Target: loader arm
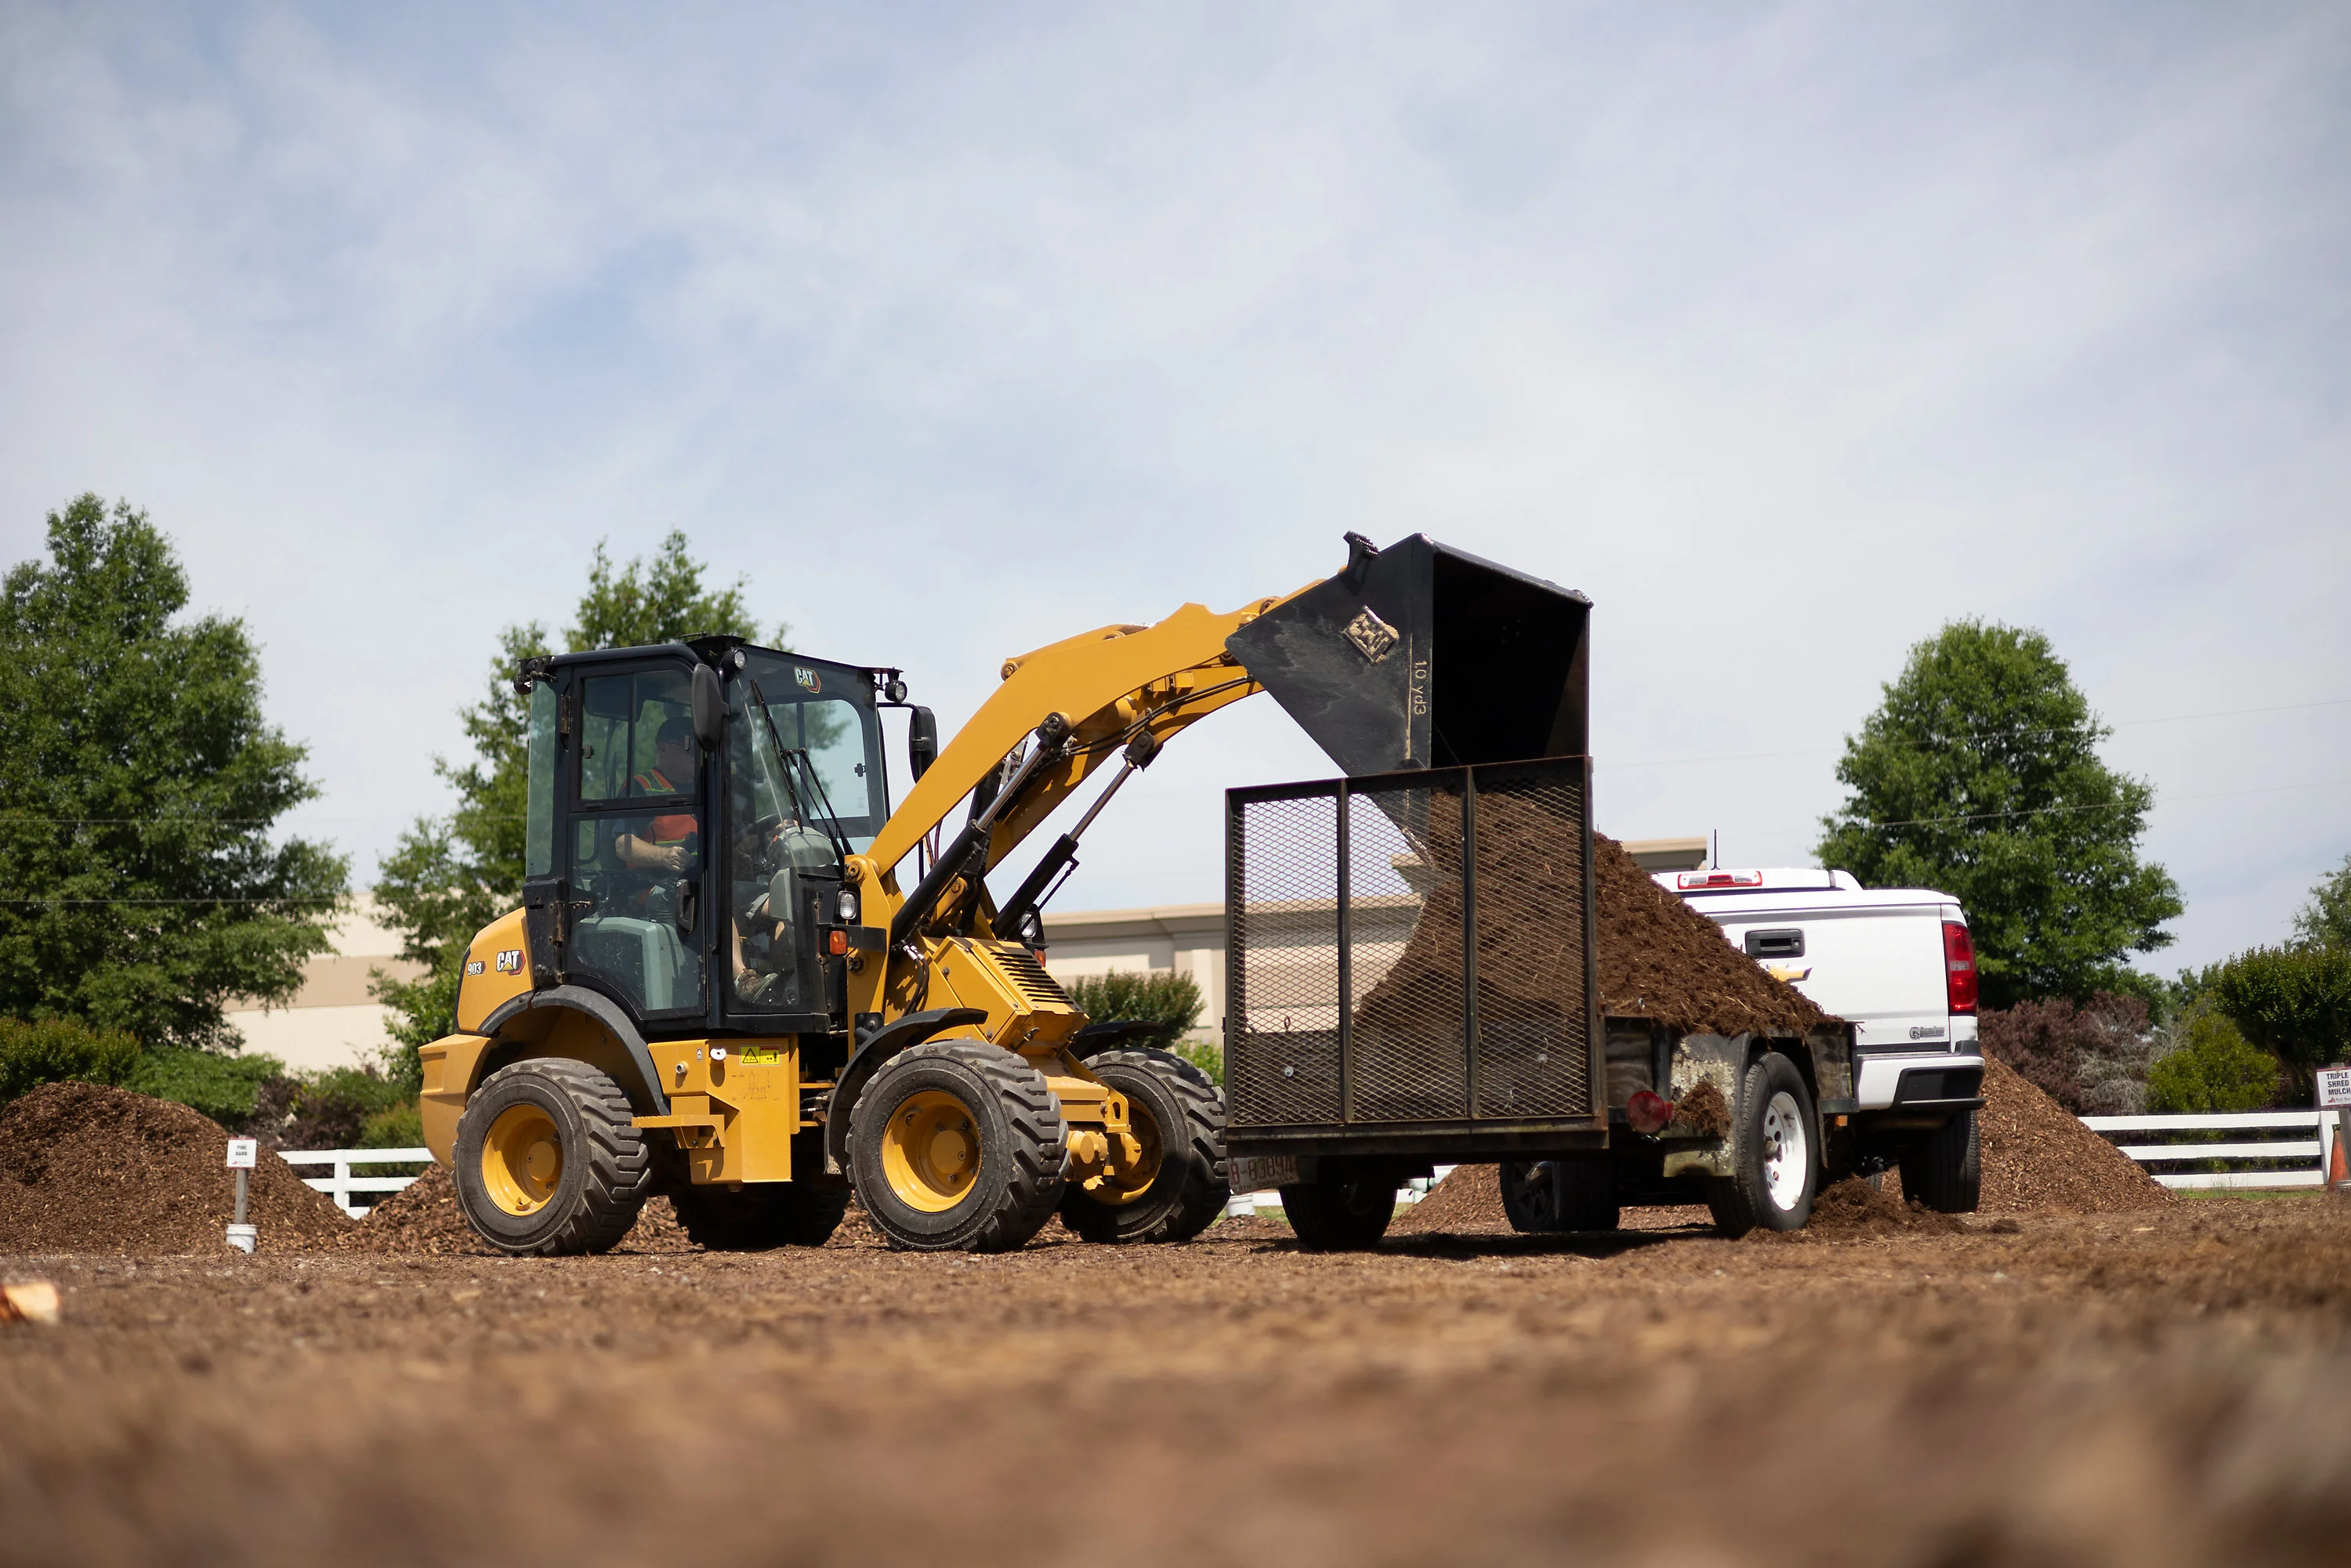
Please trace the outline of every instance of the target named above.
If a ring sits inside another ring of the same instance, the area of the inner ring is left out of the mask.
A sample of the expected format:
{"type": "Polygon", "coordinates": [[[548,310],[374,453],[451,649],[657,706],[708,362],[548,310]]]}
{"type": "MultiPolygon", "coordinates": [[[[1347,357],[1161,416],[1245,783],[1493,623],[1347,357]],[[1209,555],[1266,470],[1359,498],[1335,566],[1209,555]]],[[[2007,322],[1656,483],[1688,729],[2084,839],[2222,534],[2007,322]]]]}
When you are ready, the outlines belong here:
{"type": "Polygon", "coordinates": [[[1117,760],[1122,747],[1141,732],[1163,742],[1208,714],[1261,690],[1224,645],[1235,631],[1296,595],[1260,599],[1226,614],[1188,603],[1154,626],[1103,626],[1006,661],[999,687],[956,735],[881,829],[866,856],[885,875],[1050,715],[1061,714],[1071,725],[1066,755],[1048,763],[1018,801],[993,824],[987,864],[994,868],[1101,766],[1117,760]]]}

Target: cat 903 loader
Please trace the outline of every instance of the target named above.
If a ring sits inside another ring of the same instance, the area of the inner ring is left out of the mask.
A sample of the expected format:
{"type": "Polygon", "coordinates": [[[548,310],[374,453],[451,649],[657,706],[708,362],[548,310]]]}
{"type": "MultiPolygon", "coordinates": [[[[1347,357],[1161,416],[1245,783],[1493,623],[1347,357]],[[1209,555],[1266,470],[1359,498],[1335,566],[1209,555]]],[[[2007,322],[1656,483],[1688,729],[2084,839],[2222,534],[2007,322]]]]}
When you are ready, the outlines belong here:
{"type": "Polygon", "coordinates": [[[716,1249],[821,1244],[855,1195],[892,1245],[911,1249],[1018,1249],[1057,1212],[1086,1240],[1186,1240],[1212,1222],[1227,1197],[1222,1092],[1175,1055],[1133,1043],[1143,1026],[1085,1018],[1040,965],[1042,904],[1074,866],[1078,837],[1123,781],[1189,724],[1261,690],[1270,691],[1351,775],[1582,751],[1585,600],[1415,536],[1384,551],[1351,534],[1349,565],[1333,578],[1219,615],[1189,604],[1154,626],[1103,626],[1005,662],[1000,686],[944,748],[895,669],[849,665],[719,638],[528,660],[516,678],[530,702],[524,904],[480,932],[467,951],[451,1034],[423,1048],[425,1142],[452,1169],[466,1219],[490,1245],[513,1254],[593,1253],[618,1242],[652,1194],[666,1193],[692,1238],[716,1249]],[[1115,771],[1080,821],[1000,897],[987,879],[1061,804],[1105,768],[1115,771]],[[893,810],[886,790],[883,718],[905,711],[912,790],[893,810]]]}

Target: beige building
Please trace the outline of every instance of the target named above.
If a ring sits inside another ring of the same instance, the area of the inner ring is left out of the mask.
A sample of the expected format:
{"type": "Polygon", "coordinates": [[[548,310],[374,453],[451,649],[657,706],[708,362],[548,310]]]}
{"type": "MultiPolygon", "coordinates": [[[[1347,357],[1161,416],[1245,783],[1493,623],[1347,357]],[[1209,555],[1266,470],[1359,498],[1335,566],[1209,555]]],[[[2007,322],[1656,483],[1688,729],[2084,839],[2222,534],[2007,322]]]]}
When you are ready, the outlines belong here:
{"type": "Polygon", "coordinates": [[[400,936],[379,922],[373,895],[361,894],[333,929],[334,952],[305,961],[303,987],[289,1005],[266,1010],[251,1007],[227,1013],[227,1021],[243,1034],[246,1051],[277,1057],[295,1069],[308,1071],[373,1063],[377,1052],[392,1042],[385,1025],[385,1009],[369,996],[370,970],[379,967],[397,978],[413,978],[423,967],[397,958],[400,936]]]}
{"type": "MultiPolygon", "coordinates": [[[[378,922],[372,895],[361,895],[334,930],[335,952],[307,962],[304,987],[289,1006],[267,1011],[253,1009],[228,1014],[251,1051],[271,1054],[304,1071],[368,1063],[391,1041],[383,1008],[369,996],[370,971],[378,967],[399,978],[413,978],[422,967],[398,959],[399,936],[378,922]]],[[[1116,970],[1186,973],[1198,983],[1205,999],[1197,1037],[1220,1040],[1226,1002],[1226,952],[1223,904],[1207,903],[1046,915],[1049,970],[1064,982],[1116,970]]],[[[1691,868],[1705,864],[1708,841],[1703,837],[1628,841],[1625,847],[1649,871],[1691,868]]]]}
{"type": "Polygon", "coordinates": [[[1046,915],[1047,967],[1062,983],[1114,970],[1171,972],[1189,975],[1199,985],[1204,999],[1200,1026],[1193,1032],[1200,1038],[1218,1040],[1224,1009],[1226,973],[1225,906],[1220,902],[1132,909],[1046,915]]]}

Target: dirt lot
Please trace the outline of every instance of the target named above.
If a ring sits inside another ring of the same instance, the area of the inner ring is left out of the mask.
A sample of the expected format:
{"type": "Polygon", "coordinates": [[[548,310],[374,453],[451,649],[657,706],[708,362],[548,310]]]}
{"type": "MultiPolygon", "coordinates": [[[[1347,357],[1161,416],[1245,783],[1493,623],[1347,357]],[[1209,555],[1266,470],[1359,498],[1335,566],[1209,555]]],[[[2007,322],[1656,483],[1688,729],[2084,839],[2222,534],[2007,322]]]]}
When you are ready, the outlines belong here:
{"type": "Polygon", "coordinates": [[[0,1562],[831,1562],[1393,1563],[1621,1562],[1855,1563],[2342,1562],[2351,1526],[2351,1206],[2317,1197],[2195,1201],[2140,1214],[1974,1219],[1964,1233],[1726,1242],[1691,1229],[1590,1239],[1411,1236],[1370,1257],[1301,1256],[1271,1221],[1227,1222],[1190,1247],[1112,1249],[1060,1242],[1006,1258],[893,1255],[870,1244],[758,1255],[642,1254],[555,1261],[319,1252],[157,1258],[86,1255],[0,1260],[0,1275],[52,1277],[65,1291],[65,1323],[0,1329],[0,1562]]]}

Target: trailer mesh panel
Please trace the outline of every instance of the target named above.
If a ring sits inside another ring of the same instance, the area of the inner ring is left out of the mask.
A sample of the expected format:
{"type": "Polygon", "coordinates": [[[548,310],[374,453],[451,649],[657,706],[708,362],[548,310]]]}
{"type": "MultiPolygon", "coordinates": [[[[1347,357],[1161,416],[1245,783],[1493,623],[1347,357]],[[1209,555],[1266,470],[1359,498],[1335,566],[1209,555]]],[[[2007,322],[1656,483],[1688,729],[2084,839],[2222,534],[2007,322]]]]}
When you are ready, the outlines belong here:
{"type": "Polygon", "coordinates": [[[1233,1030],[1253,1041],[1253,1049],[1228,1060],[1228,1099],[1254,1106],[1264,1118],[1281,1123],[1325,1123],[1339,1120],[1343,1107],[1339,1023],[1343,1002],[1338,968],[1338,872],[1331,849],[1337,837],[1338,802],[1332,795],[1265,799],[1243,808],[1232,826],[1228,873],[1232,968],[1228,977],[1233,1030]]]}
{"type": "Polygon", "coordinates": [[[1590,1126],[1594,1113],[1587,759],[1575,758],[1230,791],[1228,798],[1228,994],[1226,1021],[1228,1113],[1235,1129],[1492,1124],[1590,1126]]]}
{"type": "Polygon", "coordinates": [[[1586,885],[1583,789],[1550,774],[1514,775],[1505,768],[1481,769],[1473,836],[1479,1062],[1477,1115],[1493,1119],[1573,1114],[1590,1110],[1591,1036],[1582,988],[1562,996],[1541,977],[1586,973],[1584,922],[1559,916],[1586,885]]]}

